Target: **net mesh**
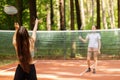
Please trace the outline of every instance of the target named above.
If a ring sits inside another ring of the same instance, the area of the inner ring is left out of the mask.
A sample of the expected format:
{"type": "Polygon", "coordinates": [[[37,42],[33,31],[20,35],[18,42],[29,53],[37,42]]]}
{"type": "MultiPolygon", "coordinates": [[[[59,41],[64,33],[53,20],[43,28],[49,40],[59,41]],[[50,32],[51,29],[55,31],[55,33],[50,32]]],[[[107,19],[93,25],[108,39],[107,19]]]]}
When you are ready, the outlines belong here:
{"type": "MultiPolygon", "coordinates": [[[[79,40],[79,36],[83,36],[81,37],[85,38],[87,34],[91,32],[91,30],[84,30],[82,31],[37,31],[37,36],[35,52],[35,56],[36,58],[45,59],[69,59],[74,58],[81,59],[86,58],[87,50],[88,43],[83,43],[83,42],[79,40]]],[[[101,37],[101,54],[99,58],[102,58],[106,59],[110,58],[115,59],[119,59],[120,57],[120,34],[119,36],[120,30],[118,29],[113,29],[111,30],[96,30],[96,32],[100,33],[101,37]]],[[[0,31],[0,55],[4,55],[15,56],[15,52],[14,48],[12,44],[12,39],[14,32],[15,31],[0,31]]],[[[30,33],[31,35],[31,32],[30,33]]]]}
{"type": "Polygon", "coordinates": [[[0,59],[9,58],[13,57],[14,55],[15,57],[15,52],[14,48],[12,44],[12,40],[13,32],[5,31],[0,31],[0,59]]]}

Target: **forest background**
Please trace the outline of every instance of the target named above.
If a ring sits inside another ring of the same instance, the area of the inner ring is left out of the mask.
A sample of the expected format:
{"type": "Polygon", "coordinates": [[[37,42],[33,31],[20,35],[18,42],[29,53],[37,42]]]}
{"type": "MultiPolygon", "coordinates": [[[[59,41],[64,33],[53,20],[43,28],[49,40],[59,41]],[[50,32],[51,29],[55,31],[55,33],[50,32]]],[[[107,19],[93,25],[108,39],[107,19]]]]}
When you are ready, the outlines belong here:
{"type": "Polygon", "coordinates": [[[0,30],[14,30],[14,22],[18,21],[20,25],[24,26],[30,30],[32,30],[34,26],[34,22],[36,17],[40,20],[39,27],[38,29],[41,30],[78,30],[91,29],[92,24],[93,25],[97,25],[98,27],[96,28],[101,29],[110,29],[119,28],[120,22],[119,16],[120,12],[119,8],[120,4],[120,0],[11,0],[1,0],[0,3],[0,30]],[[17,7],[18,13],[15,15],[7,15],[4,11],[4,7],[10,5],[17,7]]]}

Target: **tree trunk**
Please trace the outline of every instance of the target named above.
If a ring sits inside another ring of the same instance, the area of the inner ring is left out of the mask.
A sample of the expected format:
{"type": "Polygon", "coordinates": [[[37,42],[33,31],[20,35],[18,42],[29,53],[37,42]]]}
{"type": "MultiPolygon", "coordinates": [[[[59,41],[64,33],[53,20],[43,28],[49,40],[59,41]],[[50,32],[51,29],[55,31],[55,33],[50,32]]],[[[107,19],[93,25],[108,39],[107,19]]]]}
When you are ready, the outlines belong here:
{"type": "Polygon", "coordinates": [[[80,11],[79,1],[77,0],[75,0],[76,13],[77,19],[77,26],[79,31],[81,28],[82,23],[81,21],[81,17],[80,14],[81,16],[80,11]]]}
{"type": "Polygon", "coordinates": [[[57,22],[58,30],[60,30],[60,13],[59,12],[61,11],[57,10],[59,9],[59,0],[56,0],[56,9],[57,7],[56,13],[55,11],[57,18],[57,22]]]}
{"type": "Polygon", "coordinates": [[[113,0],[109,0],[109,6],[110,8],[109,9],[110,13],[110,17],[111,29],[114,29],[115,27],[115,21],[114,16],[114,12],[113,8],[114,10],[113,5],[113,0]]]}
{"type": "MultiPolygon", "coordinates": [[[[92,0],[92,24],[93,26],[95,22],[94,19],[94,6],[95,8],[94,4],[94,0],[92,0]]],[[[99,0],[97,0],[97,1],[98,1],[99,0]]]]}
{"type": "Polygon", "coordinates": [[[120,0],[118,0],[118,28],[120,28],[120,0]]]}
{"type": "MultiPolygon", "coordinates": [[[[72,30],[76,29],[74,27],[74,2],[73,1],[75,0],[70,0],[70,13],[71,17],[70,21],[71,19],[70,27],[71,25],[71,30],[72,30]]],[[[71,58],[75,58],[75,54],[73,46],[74,44],[74,38],[73,37],[75,36],[71,36],[71,52],[70,56],[71,58]]]]}
{"type": "Polygon", "coordinates": [[[47,4],[46,8],[47,12],[47,19],[46,17],[47,21],[46,19],[47,23],[47,30],[50,31],[51,29],[51,16],[48,4],[47,4]]]}
{"type": "Polygon", "coordinates": [[[70,23],[71,29],[72,30],[76,29],[74,27],[74,4],[73,0],[70,0],[70,10],[71,20],[70,18],[71,22],[71,25],[70,23]]]}
{"type": "Polygon", "coordinates": [[[50,0],[50,9],[51,9],[50,13],[51,23],[51,28],[54,23],[54,20],[53,19],[54,15],[53,4],[52,5],[53,1],[54,0],[50,0]]]}
{"type": "Polygon", "coordinates": [[[64,0],[59,0],[60,12],[60,30],[65,30],[66,26],[65,28],[65,5],[64,0]]]}
{"type": "Polygon", "coordinates": [[[83,29],[85,26],[85,15],[84,11],[83,0],[80,0],[80,6],[81,10],[80,8],[81,12],[80,10],[81,14],[82,25],[81,29],[83,29]]]}
{"type": "Polygon", "coordinates": [[[37,18],[36,9],[36,0],[29,0],[29,4],[30,16],[30,24],[31,30],[33,30],[35,23],[35,19],[37,18]]]}
{"type": "Polygon", "coordinates": [[[87,20],[87,23],[91,22],[89,21],[91,20],[89,20],[92,15],[92,9],[91,4],[91,0],[86,0],[87,12],[86,16],[87,20]]]}
{"type": "Polygon", "coordinates": [[[100,24],[101,20],[100,22],[100,0],[96,0],[97,2],[97,29],[100,29],[101,25],[100,24]]]}
{"type": "Polygon", "coordinates": [[[72,34],[71,39],[71,52],[70,56],[71,58],[75,58],[76,48],[76,43],[74,38],[75,38],[72,34]]]}
{"type": "Polygon", "coordinates": [[[22,21],[22,17],[23,5],[23,1],[21,0],[16,0],[16,6],[18,10],[17,17],[17,21],[21,27],[22,24],[23,25],[22,21]]]}
{"type": "Polygon", "coordinates": [[[102,20],[104,29],[108,29],[106,20],[106,16],[105,12],[106,8],[105,9],[105,4],[104,0],[101,0],[102,10],[102,20]]]}

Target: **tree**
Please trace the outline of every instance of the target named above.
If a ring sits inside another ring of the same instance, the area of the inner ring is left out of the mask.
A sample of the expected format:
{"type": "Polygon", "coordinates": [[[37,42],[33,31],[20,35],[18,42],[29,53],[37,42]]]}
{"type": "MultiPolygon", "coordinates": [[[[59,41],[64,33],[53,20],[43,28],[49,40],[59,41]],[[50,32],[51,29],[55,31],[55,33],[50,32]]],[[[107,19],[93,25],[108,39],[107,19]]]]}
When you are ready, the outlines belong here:
{"type": "Polygon", "coordinates": [[[94,19],[95,15],[94,17],[94,5],[95,7],[94,3],[95,5],[94,0],[92,0],[92,24],[93,26],[95,22],[94,19]]]}
{"type": "MultiPolygon", "coordinates": [[[[16,20],[18,21],[20,25],[25,25],[27,28],[32,29],[33,25],[34,25],[34,21],[36,17],[37,16],[41,19],[42,19],[42,23],[40,24],[38,29],[45,30],[46,30],[46,26],[47,22],[46,18],[48,13],[47,12],[49,11],[46,11],[46,5],[49,4],[50,18],[51,22],[51,26],[55,26],[50,29],[61,30],[70,29],[70,6],[69,2],[72,0],[11,0],[2,0],[0,3],[0,29],[14,29],[13,25],[11,25],[14,20],[16,20]],[[4,6],[5,6],[8,5],[16,6],[18,10],[18,14],[11,18],[11,16],[5,14],[5,13],[3,10],[4,6]],[[37,7],[37,15],[36,14],[36,8],[34,7],[37,7]],[[2,24],[6,22],[8,23],[4,24],[2,24]],[[67,8],[66,10],[64,9],[67,8]],[[37,4],[34,4],[35,3],[37,4]]],[[[91,27],[91,25],[96,24],[98,25],[98,28],[103,28],[102,15],[102,11],[101,0],[73,0],[74,2],[74,8],[76,9],[73,11],[77,13],[74,13],[74,21],[75,29],[80,29],[81,25],[83,28],[84,22],[84,20],[86,24],[84,28],[81,29],[90,29],[91,27]],[[79,3],[79,6],[77,5],[75,5],[79,3]],[[93,10],[94,12],[94,13],[92,12],[93,10]],[[85,17],[85,18],[82,17],[86,16],[85,17]],[[101,16],[101,21],[100,19],[101,16]],[[79,23],[79,28],[78,26],[79,23]],[[75,7],[77,6],[77,8],[75,7]],[[94,23],[93,22],[94,19],[94,23]],[[79,8],[79,11],[78,9],[79,8]],[[93,8],[95,9],[92,9],[93,8]],[[94,18],[93,17],[94,15],[94,18]]],[[[104,15],[106,19],[107,26],[108,26],[111,28],[110,26],[113,24],[115,26],[117,26],[118,22],[119,18],[120,18],[119,14],[119,0],[104,0],[102,1],[106,4],[105,7],[105,13],[104,15]],[[112,12],[112,16],[111,14],[112,12]],[[118,20],[116,20],[117,18],[118,20]],[[113,2],[110,2],[111,1],[113,2]],[[111,5],[113,6],[110,6],[111,5]],[[112,24],[111,23],[112,21],[112,24]]]]}
{"type": "Polygon", "coordinates": [[[23,25],[22,18],[23,6],[23,0],[16,0],[16,6],[18,10],[17,16],[17,20],[19,24],[19,25],[23,25]]]}
{"type": "Polygon", "coordinates": [[[73,0],[70,0],[70,11],[71,19],[70,19],[71,21],[70,26],[71,26],[71,30],[72,30],[76,29],[74,27],[74,4],[73,0]]]}
{"type": "MultiPolygon", "coordinates": [[[[73,1],[75,0],[70,0],[70,14],[71,18],[70,21],[71,19],[70,27],[71,25],[71,30],[72,30],[76,29],[74,27],[74,2],[73,1]]],[[[74,36],[71,36],[71,43],[72,41],[71,46],[71,52],[70,56],[71,58],[75,58],[75,50],[73,46],[74,44],[74,36]]]]}
{"type": "Polygon", "coordinates": [[[118,28],[120,28],[120,0],[118,0],[118,28]]]}
{"type": "Polygon", "coordinates": [[[54,23],[54,20],[53,19],[54,15],[53,4],[52,5],[53,1],[54,0],[50,0],[50,10],[51,8],[50,13],[51,24],[51,28],[54,23]]]}
{"type": "Polygon", "coordinates": [[[96,0],[97,2],[97,29],[100,29],[101,25],[100,24],[100,0],[96,0]]]}
{"type": "Polygon", "coordinates": [[[29,4],[30,16],[30,26],[31,28],[29,29],[33,30],[35,22],[35,20],[37,17],[36,10],[37,12],[36,7],[36,0],[29,0],[29,4]]]}
{"type": "Polygon", "coordinates": [[[80,14],[81,16],[80,11],[79,1],[77,0],[75,0],[76,13],[77,21],[77,26],[79,31],[81,28],[82,23],[81,21],[81,17],[80,14]]]}
{"type": "Polygon", "coordinates": [[[114,7],[113,4],[113,0],[109,0],[108,3],[109,4],[108,9],[110,19],[110,23],[111,29],[114,29],[115,27],[115,22],[114,13],[114,9],[113,11],[114,7]]]}
{"type": "Polygon", "coordinates": [[[83,29],[85,26],[85,16],[84,9],[83,0],[80,0],[80,6],[81,10],[80,8],[81,12],[80,10],[81,14],[82,25],[81,29],[83,29]]]}
{"type": "Polygon", "coordinates": [[[65,0],[59,0],[59,5],[60,9],[59,7],[60,11],[60,30],[65,30],[66,29],[65,24],[65,0]]]}
{"type": "Polygon", "coordinates": [[[55,11],[55,16],[57,16],[57,17],[56,21],[57,25],[58,28],[56,29],[60,30],[60,18],[59,5],[59,0],[57,0],[55,2],[56,4],[55,8],[57,8],[53,11],[55,11]]]}
{"type": "Polygon", "coordinates": [[[106,19],[106,13],[105,15],[106,11],[105,13],[106,7],[105,9],[105,4],[104,0],[101,0],[102,13],[102,20],[104,29],[108,29],[106,19]]]}
{"type": "Polygon", "coordinates": [[[47,15],[46,20],[47,26],[47,30],[50,31],[51,29],[51,18],[50,11],[48,3],[46,7],[47,15]]]}
{"type": "Polygon", "coordinates": [[[91,5],[92,7],[91,3],[92,5],[91,0],[84,0],[85,2],[84,3],[86,4],[85,11],[86,21],[86,25],[90,23],[91,25],[91,20],[88,20],[91,18],[92,14],[92,9],[91,5]]]}

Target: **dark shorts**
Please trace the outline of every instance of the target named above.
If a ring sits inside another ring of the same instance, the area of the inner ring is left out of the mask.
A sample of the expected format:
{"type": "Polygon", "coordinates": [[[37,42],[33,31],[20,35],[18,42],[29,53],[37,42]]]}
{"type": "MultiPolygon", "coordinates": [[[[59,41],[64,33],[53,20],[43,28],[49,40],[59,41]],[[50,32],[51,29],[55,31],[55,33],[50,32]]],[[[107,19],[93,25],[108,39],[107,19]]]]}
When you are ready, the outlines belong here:
{"type": "Polygon", "coordinates": [[[88,50],[88,52],[98,52],[98,48],[93,48],[89,47],[88,50]]]}
{"type": "Polygon", "coordinates": [[[36,72],[35,67],[35,65],[34,64],[30,64],[30,73],[28,73],[24,72],[21,66],[20,65],[19,63],[18,66],[17,66],[14,78],[14,80],[37,80],[36,72]]]}

